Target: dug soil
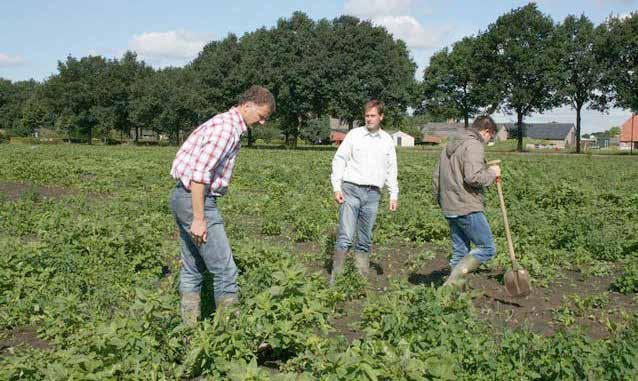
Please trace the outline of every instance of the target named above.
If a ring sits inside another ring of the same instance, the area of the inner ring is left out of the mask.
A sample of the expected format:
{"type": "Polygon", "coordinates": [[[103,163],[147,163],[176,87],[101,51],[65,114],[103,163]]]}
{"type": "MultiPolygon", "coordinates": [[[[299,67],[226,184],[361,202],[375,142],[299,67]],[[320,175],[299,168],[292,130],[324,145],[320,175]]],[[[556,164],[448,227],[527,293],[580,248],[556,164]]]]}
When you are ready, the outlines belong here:
{"type": "MultiPolygon", "coordinates": [[[[504,328],[526,328],[538,334],[550,336],[566,326],[557,318],[562,307],[572,307],[566,300],[566,296],[577,300],[604,295],[607,301],[603,308],[589,308],[584,313],[569,315],[571,320],[566,323],[573,327],[577,327],[594,339],[606,338],[610,336],[610,326],[614,324],[624,324],[628,313],[638,311],[636,301],[630,296],[610,291],[610,285],[618,274],[603,277],[587,276],[575,271],[565,271],[561,279],[553,280],[548,287],[534,287],[530,295],[523,298],[513,298],[508,295],[503,285],[503,274],[505,269],[483,270],[469,275],[470,292],[475,296],[473,300],[477,314],[486,321],[498,332],[502,332],[504,328]]],[[[384,293],[393,279],[404,279],[416,287],[424,285],[441,286],[449,274],[448,260],[445,249],[431,245],[419,246],[407,243],[395,243],[376,248],[371,261],[370,292],[384,293]],[[406,264],[414,261],[415,256],[424,251],[434,252],[434,258],[407,269],[406,264]]],[[[364,303],[363,299],[347,301],[343,307],[343,313],[330,321],[337,331],[351,341],[362,337],[363,333],[358,325],[364,303]]],[[[308,263],[309,271],[322,271],[327,278],[330,270],[329,254],[324,253],[316,243],[298,243],[292,249],[300,253],[307,253],[303,257],[318,258],[308,263]]]]}

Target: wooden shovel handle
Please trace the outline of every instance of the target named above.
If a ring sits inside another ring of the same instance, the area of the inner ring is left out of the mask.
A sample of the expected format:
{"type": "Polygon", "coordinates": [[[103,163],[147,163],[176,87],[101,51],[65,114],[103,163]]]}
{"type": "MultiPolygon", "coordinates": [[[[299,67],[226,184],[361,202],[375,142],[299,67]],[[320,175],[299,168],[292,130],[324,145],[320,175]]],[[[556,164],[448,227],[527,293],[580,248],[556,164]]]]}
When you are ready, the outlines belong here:
{"type": "Polygon", "coordinates": [[[500,206],[503,217],[506,234],[507,241],[509,254],[512,262],[513,271],[518,271],[518,265],[515,256],[511,235],[507,213],[505,205],[500,177],[496,177],[496,181],[500,204],[500,206]]]}

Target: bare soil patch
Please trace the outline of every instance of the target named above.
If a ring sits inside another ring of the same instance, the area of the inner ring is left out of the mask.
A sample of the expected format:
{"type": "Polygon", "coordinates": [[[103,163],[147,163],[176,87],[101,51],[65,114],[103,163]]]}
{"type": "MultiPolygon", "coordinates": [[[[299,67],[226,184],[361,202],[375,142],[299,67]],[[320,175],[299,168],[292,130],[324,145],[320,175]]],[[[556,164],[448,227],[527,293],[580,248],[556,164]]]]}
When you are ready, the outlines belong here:
{"type": "Polygon", "coordinates": [[[15,201],[22,197],[27,196],[33,197],[37,199],[59,199],[68,196],[73,196],[81,193],[77,190],[70,188],[54,186],[41,186],[26,182],[0,181],[0,194],[10,201],[15,201]]]}
{"type": "Polygon", "coordinates": [[[2,332],[0,335],[0,355],[16,347],[23,346],[29,347],[41,350],[47,350],[51,349],[51,344],[41,339],[37,335],[37,330],[33,327],[20,327],[11,330],[2,332]]]}
{"type": "MultiPolygon", "coordinates": [[[[503,285],[503,269],[489,270],[483,269],[470,275],[468,292],[475,294],[474,305],[479,316],[490,324],[495,330],[500,331],[506,328],[527,328],[538,334],[549,336],[564,328],[564,324],[557,320],[562,308],[569,307],[575,311],[574,305],[565,300],[570,297],[579,300],[603,295],[606,300],[604,306],[589,308],[585,311],[568,316],[572,321],[569,326],[578,327],[593,339],[610,337],[609,322],[623,324],[622,311],[630,313],[638,311],[638,307],[632,296],[610,291],[610,285],[618,274],[602,277],[587,276],[575,271],[564,271],[564,277],[553,281],[548,288],[535,287],[530,296],[523,298],[513,298],[508,295],[503,285]]],[[[416,245],[411,243],[395,242],[388,245],[376,247],[371,259],[370,282],[370,292],[384,293],[393,279],[404,279],[415,286],[424,285],[441,286],[449,274],[448,259],[444,249],[431,245],[416,245]],[[419,254],[427,250],[435,254],[435,258],[410,266],[419,254]]],[[[350,341],[361,338],[362,334],[356,327],[364,304],[362,300],[355,300],[344,303],[342,315],[331,319],[331,324],[350,341]]],[[[323,253],[320,244],[309,242],[293,244],[295,252],[311,254],[310,258],[317,258],[306,263],[310,271],[322,271],[329,278],[330,264],[329,253],[323,253]]]]}

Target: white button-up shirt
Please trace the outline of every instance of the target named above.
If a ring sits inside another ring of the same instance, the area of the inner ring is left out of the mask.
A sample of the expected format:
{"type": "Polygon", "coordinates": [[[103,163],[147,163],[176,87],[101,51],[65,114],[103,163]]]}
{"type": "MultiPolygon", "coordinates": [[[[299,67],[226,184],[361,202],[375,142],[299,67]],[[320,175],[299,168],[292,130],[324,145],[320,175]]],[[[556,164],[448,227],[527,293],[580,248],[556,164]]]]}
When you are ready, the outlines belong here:
{"type": "Polygon", "coordinates": [[[381,188],[386,185],[389,191],[391,200],[397,200],[399,191],[397,177],[397,162],[394,141],[388,133],[380,129],[375,132],[371,132],[364,126],[350,130],[333,157],[331,180],[334,192],[341,191],[341,186],[343,181],[349,182],[360,185],[372,185],[381,188]]]}

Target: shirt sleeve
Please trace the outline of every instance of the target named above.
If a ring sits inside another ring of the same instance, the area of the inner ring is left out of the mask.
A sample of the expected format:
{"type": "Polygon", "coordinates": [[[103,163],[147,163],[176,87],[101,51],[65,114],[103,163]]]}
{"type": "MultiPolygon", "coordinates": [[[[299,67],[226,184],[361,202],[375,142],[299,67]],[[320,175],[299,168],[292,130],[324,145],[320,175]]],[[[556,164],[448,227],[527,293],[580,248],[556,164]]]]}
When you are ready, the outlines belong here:
{"type": "Polygon", "coordinates": [[[392,200],[398,200],[399,189],[398,182],[398,168],[396,152],[393,141],[391,141],[391,145],[389,153],[388,160],[386,166],[386,185],[389,191],[391,201],[392,200]]]}
{"type": "Polygon", "coordinates": [[[347,162],[351,158],[353,134],[350,131],[339,146],[332,161],[332,166],[331,181],[333,189],[333,192],[341,192],[341,187],[344,174],[347,162]]]}
{"type": "Polygon", "coordinates": [[[212,173],[215,169],[223,160],[231,150],[233,145],[233,141],[232,126],[225,123],[220,125],[211,127],[213,131],[209,134],[204,134],[198,142],[193,156],[194,160],[193,173],[191,179],[193,181],[209,184],[212,180],[212,173]]]}
{"type": "Polygon", "coordinates": [[[477,142],[467,147],[464,153],[463,164],[463,170],[464,182],[471,187],[489,186],[495,181],[496,177],[493,171],[492,171],[485,167],[484,150],[483,145],[477,142]]]}

